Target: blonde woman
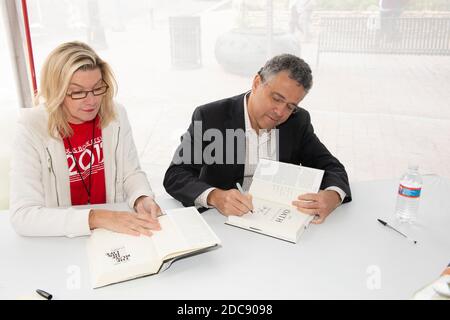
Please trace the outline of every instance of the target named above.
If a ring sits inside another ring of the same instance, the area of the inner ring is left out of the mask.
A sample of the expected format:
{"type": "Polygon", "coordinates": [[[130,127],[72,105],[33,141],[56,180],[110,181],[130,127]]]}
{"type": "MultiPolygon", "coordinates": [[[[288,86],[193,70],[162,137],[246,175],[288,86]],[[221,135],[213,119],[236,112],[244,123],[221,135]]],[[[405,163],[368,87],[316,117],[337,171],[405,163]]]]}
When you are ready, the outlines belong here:
{"type": "Polygon", "coordinates": [[[42,68],[38,106],[25,110],[19,121],[11,166],[11,189],[10,202],[11,222],[17,233],[26,236],[64,236],[71,237],[87,235],[96,227],[133,235],[151,235],[153,230],[160,230],[157,218],[160,212],[145,174],[141,169],[129,122],[124,108],[113,102],[117,86],[110,66],[104,61],[87,45],[79,42],[69,42],[59,46],[49,54],[42,68]],[[126,202],[137,213],[90,209],[78,209],[75,205],[126,202]]]}

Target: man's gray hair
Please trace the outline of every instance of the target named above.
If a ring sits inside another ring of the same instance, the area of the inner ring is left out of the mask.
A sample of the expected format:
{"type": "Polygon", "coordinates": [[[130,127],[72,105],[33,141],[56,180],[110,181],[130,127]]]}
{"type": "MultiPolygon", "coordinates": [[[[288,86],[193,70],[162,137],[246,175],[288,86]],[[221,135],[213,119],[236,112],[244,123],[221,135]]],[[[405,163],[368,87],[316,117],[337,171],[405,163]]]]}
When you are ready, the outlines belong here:
{"type": "Polygon", "coordinates": [[[294,55],[290,54],[282,54],[276,56],[272,58],[262,67],[258,73],[264,83],[270,79],[270,78],[283,71],[289,71],[289,77],[297,82],[297,83],[302,86],[307,93],[311,89],[312,85],[312,72],[310,66],[302,59],[294,55]]]}

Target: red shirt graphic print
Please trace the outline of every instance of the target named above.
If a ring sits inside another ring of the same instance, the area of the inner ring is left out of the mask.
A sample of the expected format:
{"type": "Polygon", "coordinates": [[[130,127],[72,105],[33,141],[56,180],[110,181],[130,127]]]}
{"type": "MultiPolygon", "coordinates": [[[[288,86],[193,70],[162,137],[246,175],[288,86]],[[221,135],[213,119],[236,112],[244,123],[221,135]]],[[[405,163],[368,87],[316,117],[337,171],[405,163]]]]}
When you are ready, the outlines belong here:
{"type": "Polygon", "coordinates": [[[70,188],[72,205],[83,205],[88,204],[89,198],[88,190],[90,193],[90,203],[95,204],[106,203],[106,193],[103,152],[102,129],[98,126],[100,117],[96,117],[95,124],[91,121],[80,124],[69,124],[74,132],[73,136],[63,139],[69,170],[70,188]],[[93,135],[93,124],[95,126],[93,135]],[[90,165],[91,158],[93,163],[90,165]]]}

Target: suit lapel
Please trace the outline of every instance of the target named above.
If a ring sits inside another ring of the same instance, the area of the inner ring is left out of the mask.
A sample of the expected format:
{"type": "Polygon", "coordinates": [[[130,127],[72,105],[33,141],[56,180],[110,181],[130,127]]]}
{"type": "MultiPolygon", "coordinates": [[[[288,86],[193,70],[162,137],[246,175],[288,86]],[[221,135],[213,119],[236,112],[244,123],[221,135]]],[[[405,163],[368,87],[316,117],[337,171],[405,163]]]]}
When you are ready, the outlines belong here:
{"type": "MultiPolygon", "coordinates": [[[[233,102],[231,107],[229,111],[229,116],[225,124],[225,129],[230,128],[235,130],[240,129],[245,132],[244,104],[245,93],[241,95],[237,96],[233,102]]],[[[232,184],[234,181],[238,181],[242,184],[244,173],[244,164],[238,164],[232,166],[233,174],[233,179],[232,184]]],[[[235,161],[237,161],[238,156],[237,143],[235,143],[234,146],[235,161]]],[[[247,147],[245,140],[244,159],[245,163],[245,151],[247,147]]]]}
{"type": "Polygon", "coordinates": [[[287,121],[275,128],[277,129],[276,135],[277,139],[277,160],[281,162],[285,162],[290,163],[292,155],[293,147],[293,143],[297,143],[292,139],[291,129],[287,123],[289,122],[287,121]]]}
{"type": "MultiPolygon", "coordinates": [[[[292,140],[292,129],[287,120],[286,122],[276,127],[276,133],[277,159],[278,161],[290,163],[291,161],[293,149],[293,143],[297,143],[292,140]]],[[[233,105],[230,109],[229,116],[225,124],[225,128],[240,129],[245,130],[244,105],[244,100],[245,94],[242,94],[234,99],[233,105]]],[[[244,164],[241,164],[233,166],[234,181],[239,181],[242,185],[244,174],[244,164]]],[[[237,147],[235,144],[235,154],[237,154],[237,147]]],[[[246,144],[244,148],[247,148],[246,144]]]]}
{"type": "Polygon", "coordinates": [[[229,109],[228,116],[226,123],[226,128],[239,129],[245,130],[244,108],[244,98],[245,94],[243,94],[238,96],[233,100],[232,105],[229,109]]]}

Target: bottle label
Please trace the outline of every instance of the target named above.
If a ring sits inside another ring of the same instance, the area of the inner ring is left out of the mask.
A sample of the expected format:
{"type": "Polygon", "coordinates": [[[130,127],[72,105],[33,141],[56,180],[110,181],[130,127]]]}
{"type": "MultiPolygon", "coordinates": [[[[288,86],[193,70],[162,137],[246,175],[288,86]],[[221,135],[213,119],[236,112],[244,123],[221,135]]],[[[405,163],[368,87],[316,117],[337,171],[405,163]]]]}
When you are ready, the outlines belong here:
{"type": "Polygon", "coordinates": [[[407,187],[401,184],[400,185],[398,190],[398,194],[405,197],[414,198],[419,198],[421,193],[421,188],[415,188],[407,187]]]}

